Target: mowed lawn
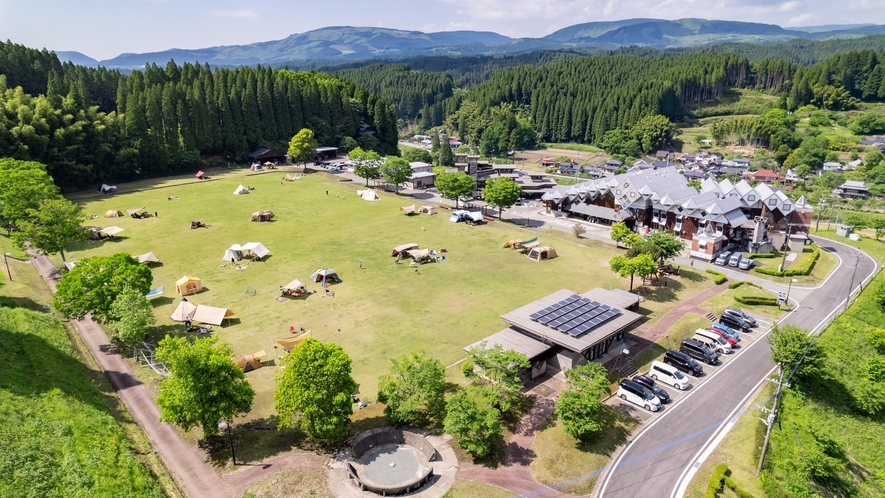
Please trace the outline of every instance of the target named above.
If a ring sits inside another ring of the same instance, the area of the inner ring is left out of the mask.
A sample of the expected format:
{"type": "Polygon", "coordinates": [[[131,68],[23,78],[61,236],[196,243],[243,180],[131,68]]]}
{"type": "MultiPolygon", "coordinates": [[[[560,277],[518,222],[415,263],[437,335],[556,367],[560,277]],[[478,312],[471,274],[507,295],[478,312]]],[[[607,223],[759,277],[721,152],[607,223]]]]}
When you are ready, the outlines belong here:
{"type": "MultiPolygon", "coordinates": [[[[569,242],[540,238],[556,247],[560,257],[539,264],[501,246],[509,239],[535,236],[509,224],[496,222],[474,227],[449,222],[446,209],[435,216],[405,216],[398,208],[417,201],[383,192],[379,202],[362,201],[354,194],[360,183],[343,182],[322,172],[280,185],[281,171],[249,176],[241,170],[206,181],[79,200],[87,214],[100,215],[88,223],[103,227],[115,225],[126,229],[118,240],[80,243],[70,249],[73,259],[124,252],[136,255],[152,251],[164,262],[153,270],[154,286],[164,285],[165,296],[154,300],[159,332],[183,333],[184,327],[169,318],[180,301],[173,283],[184,274],[201,278],[205,291],[187,298],[194,303],[231,308],[241,319],[214,331],[238,353],[250,353],[265,349],[275,359],[273,339],[290,336],[290,327],[311,329],[315,339],[341,344],[351,357],[362,399],[375,400],[378,375],[386,372],[389,358],[423,349],[447,366],[464,357],[463,347],[505,328],[500,315],[564,287],[579,293],[612,280],[608,264],[611,254],[569,242]],[[306,282],[316,268],[333,268],[344,282],[330,286],[335,298],[325,296],[319,283],[308,283],[309,290],[318,292],[305,298],[277,302],[278,288],[296,278],[306,282]],[[391,247],[410,241],[431,249],[447,248],[446,262],[422,265],[417,272],[407,264],[394,264],[391,247]],[[252,241],[263,243],[271,252],[264,262],[249,263],[247,270],[236,270],[222,258],[227,247],[252,241]],[[143,219],[101,217],[109,209],[127,210],[143,206],[160,217],[143,219]],[[252,212],[271,209],[277,217],[270,223],[249,222],[252,212]],[[236,196],[231,193],[240,184],[256,187],[249,195],[236,196]],[[189,230],[188,223],[197,218],[212,228],[189,230]],[[249,285],[258,292],[253,298],[243,295],[249,285]]],[[[274,366],[247,373],[258,393],[251,418],[273,414],[274,366]]]]}

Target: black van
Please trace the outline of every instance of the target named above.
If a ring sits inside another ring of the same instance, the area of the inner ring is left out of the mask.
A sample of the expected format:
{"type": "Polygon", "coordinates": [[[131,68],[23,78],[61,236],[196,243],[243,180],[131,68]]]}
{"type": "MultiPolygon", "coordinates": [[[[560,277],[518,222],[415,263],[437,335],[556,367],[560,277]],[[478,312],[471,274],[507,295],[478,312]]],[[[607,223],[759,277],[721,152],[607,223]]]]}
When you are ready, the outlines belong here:
{"type": "Polygon", "coordinates": [[[702,361],[710,365],[716,365],[720,363],[719,354],[714,352],[708,347],[699,341],[692,339],[684,339],[680,346],[680,351],[692,357],[702,361]]]}
{"type": "Polygon", "coordinates": [[[745,332],[750,332],[750,326],[744,320],[733,315],[727,314],[723,314],[720,318],[719,322],[733,329],[739,330],[745,332]]]}
{"type": "Polygon", "coordinates": [[[703,374],[703,368],[692,358],[686,354],[672,349],[669,349],[665,354],[663,360],[665,364],[673,366],[679,370],[695,377],[697,377],[703,374]]]}

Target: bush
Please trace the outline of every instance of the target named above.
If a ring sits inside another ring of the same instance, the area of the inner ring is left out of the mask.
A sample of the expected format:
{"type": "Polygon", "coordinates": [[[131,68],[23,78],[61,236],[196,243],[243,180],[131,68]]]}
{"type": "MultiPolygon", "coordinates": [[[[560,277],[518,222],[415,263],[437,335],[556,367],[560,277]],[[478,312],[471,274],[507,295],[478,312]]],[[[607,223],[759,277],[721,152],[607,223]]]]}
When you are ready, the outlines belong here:
{"type": "Polygon", "coordinates": [[[726,475],[728,472],[728,467],[725,463],[716,465],[710,480],[705,494],[705,498],[717,498],[717,494],[723,491],[723,484],[730,489],[741,498],[754,498],[753,495],[738,487],[736,483],[726,475]]]}
{"type": "Polygon", "coordinates": [[[727,277],[722,273],[711,269],[707,269],[706,272],[715,275],[714,283],[718,285],[723,283],[727,281],[727,277]]]}
{"type": "Polygon", "coordinates": [[[779,276],[804,276],[810,274],[814,264],[820,256],[820,250],[815,246],[812,247],[812,256],[805,264],[798,268],[781,271],[765,267],[757,267],[753,270],[764,275],[779,276]]]}
{"type": "Polygon", "coordinates": [[[735,300],[740,303],[748,305],[777,305],[777,299],[774,297],[752,296],[735,296],[735,300]]]}
{"type": "Polygon", "coordinates": [[[461,369],[464,376],[469,379],[474,375],[474,365],[470,360],[463,362],[461,369]]]}
{"type": "Polygon", "coordinates": [[[576,223],[572,225],[572,233],[578,238],[585,233],[586,233],[587,230],[585,226],[579,223],[576,223]]]}
{"type": "Polygon", "coordinates": [[[739,287],[745,283],[748,283],[744,281],[737,281],[729,284],[728,287],[730,289],[734,289],[739,287]]]}
{"type": "Polygon", "coordinates": [[[778,257],[780,256],[774,253],[770,253],[768,254],[751,254],[746,257],[749,259],[758,259],[773,258],[778,257]]]}

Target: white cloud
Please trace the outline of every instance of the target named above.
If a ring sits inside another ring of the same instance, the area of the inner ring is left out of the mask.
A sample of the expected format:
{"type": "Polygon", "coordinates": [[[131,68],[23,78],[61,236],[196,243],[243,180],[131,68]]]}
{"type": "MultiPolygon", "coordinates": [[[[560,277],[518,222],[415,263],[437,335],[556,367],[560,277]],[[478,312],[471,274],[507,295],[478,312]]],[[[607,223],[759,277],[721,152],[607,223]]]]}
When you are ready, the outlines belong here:
{"type": "Polygon", "coordinates": [[[211,15],[219,17],[225,17],[237,19],[251,19],[258,18],[259,14],[254,11],[250,9],[231,9],[227,10],[211,10],[210,13],[211,15]]]}
{"type": "Polygon", "coordinates": [[[803,2],[798,0],[794,0],[792,1],[788,1],[783,3],[778,6],[776,10],[779,12],[789,12],[794,10],[803,4],[803,2]]]}
{"type": "Polygon", "coordinates": [[[795,27],[809,25],[811,22],[818,21],[821,19],[818,15],[811,13],[805,13],[791,18],[787,21],[786,25],[795,27]]]}

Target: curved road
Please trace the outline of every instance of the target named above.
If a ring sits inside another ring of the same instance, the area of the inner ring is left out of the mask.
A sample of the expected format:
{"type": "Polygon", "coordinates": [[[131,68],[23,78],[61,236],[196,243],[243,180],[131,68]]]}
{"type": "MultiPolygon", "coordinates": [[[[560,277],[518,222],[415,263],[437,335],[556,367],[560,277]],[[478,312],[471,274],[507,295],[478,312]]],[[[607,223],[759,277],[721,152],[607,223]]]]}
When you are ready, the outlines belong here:
{"type": "MultiPolygon", "coordinates": [[[[681,494],[680,484],[689,476],[718,441],[716,437],[725,424],[745,405],[748,398],[771,372],[770,347],[765,340],[756,340],[745,348],[736,358],[714,371],[709,371],[708,378],[688,395],[663,413],[637,434],[607,470],[598,495],[608,498],[630,498],[638,496],[649,498],[670,498],[681,494]]],[[[837,255],[842,263],[823,284],[804,296],[796,309],[779,322],[818,333],[835,314],[844,309],[849,286],[854,290],[863,285],[875,274],[878,265],[870,256],[852,247],[825,239],[819,239],[820,247],[837,255]],[[856,260],[857,268],[852,280],[856,260]]],[[[758,329],[753,334],[768,334],[758,329]]]]}

